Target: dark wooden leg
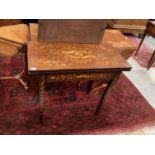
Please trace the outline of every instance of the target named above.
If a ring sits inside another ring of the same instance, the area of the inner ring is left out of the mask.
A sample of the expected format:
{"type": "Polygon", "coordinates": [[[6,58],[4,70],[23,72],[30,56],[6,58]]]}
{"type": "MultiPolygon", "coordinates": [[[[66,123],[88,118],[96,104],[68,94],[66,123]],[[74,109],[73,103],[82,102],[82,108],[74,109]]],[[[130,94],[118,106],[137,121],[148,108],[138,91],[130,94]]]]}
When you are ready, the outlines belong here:
{"type": "Polygon", "coordinates": [[[94,80],[89,80],[87,84],[87,88],[86,93],[89,94],[89,93],[92,89],[92,87],[94,80]]]}
{"type": "Polygon", "coordinates": [[[105,89],[102,95],[101,94],[101,98],[96,109],[95,115],[98,115],[103,104],[106,96],[108,95],[112,87],[116,82],[120,75],[120,72],[116,73],[116,74],[113,79],[108,82],[108,84],[105,89]]]}
{"type": "Polygon", "coordinates": [[[24,55],[24,59],[25,65],[24,69],[26,77],[26,81],[29,88],[29,81],[28,70],[28,66],[27,53],[27,45],[24,45],[22,50],[23,50],[24,55]]]}
{"type": "Polygon", "coordinates": [[[135,55],[137,55],[142,43],[143,43],[144,38],[145,39],[147,32],[145,31],[139,45],[136,51],[135,55]]]}
{"type": "Polygon", "coordinates": [[[155,59],[155,49],[148,63],[148,65],[147,69],[149,69],[153,63],[155,59]]]}
{"type": "Polygon", "coordinates": [[[39,76],[39,97],[40,111],[40,123],[43,123],[43,119],[44,105],[45,107],[44,102],[44,98],[45,84],[45,76],[39,76]]]}

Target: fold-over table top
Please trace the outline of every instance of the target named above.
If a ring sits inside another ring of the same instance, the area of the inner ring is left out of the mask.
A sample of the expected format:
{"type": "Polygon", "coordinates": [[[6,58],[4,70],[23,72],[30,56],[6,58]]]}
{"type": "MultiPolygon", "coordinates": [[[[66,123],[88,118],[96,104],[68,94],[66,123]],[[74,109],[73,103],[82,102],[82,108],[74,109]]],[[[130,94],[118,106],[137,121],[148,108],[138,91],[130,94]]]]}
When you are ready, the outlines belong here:
{"type": "Polygon", "coordinates": [[[70,71],[79,70],[77,71],[85,70],[89,71],[90,70],[112,70],[121,71],[130,70],[131,68],[130,66],[122,56],[114,49],[110,46],[109,45],[91,44],[76,44],[52,43],[30,42],[28,44],[28,67],[29,73],[33,73],[37,71],[39,72],[43,72],[48,71],[46,72],[61,71],[70,71]]]}

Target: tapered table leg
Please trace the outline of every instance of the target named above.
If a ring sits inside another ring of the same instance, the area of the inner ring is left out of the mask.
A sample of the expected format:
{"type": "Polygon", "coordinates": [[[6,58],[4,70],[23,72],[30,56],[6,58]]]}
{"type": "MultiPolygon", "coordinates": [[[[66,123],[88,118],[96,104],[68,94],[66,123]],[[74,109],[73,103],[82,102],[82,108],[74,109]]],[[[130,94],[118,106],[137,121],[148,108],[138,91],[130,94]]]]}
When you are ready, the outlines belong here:
{"type": "Polygon", "coordinates": [[[153,63],[155,59],[155,49],[148,63],[148,65],[147,69],[149,69],[153,63]]]}
{"type": "Polygon", "coordinates": [[[116,73],[116,74],[113,79],[109,81],[102,95],[101,94],[101,98],[96,109],[95,114],[96,115],[98,115],[104,102],[105,98],[109,93],[112,87],[116,82],[120,75],[120,72],[116,73]]]}
{"type": "Polygon", "coordinates": [[[139,45],[136,51],[135,55],[137,55],[140,48],[147,34],[147,32],[145,31],[139,45]]]}
{"type": "Polygon", "coordinates": [[[24,45],[21,50],[22,50],[22,51],[24,54],[24,60],[25,64],[24,65],[25,79],[28,87],[30,86],[30,80],[29,82],[30,78],[29,80],[28,70],[28,66],[27,53],[27,45],[24,45]]]}
{"type": "Polygon", "coordinates": [[[43,123],[43,115],[45,104],[44,98],[45,84],[45,76],[39,76],[39,97],[40,111],[40,123],[43,123]]]}

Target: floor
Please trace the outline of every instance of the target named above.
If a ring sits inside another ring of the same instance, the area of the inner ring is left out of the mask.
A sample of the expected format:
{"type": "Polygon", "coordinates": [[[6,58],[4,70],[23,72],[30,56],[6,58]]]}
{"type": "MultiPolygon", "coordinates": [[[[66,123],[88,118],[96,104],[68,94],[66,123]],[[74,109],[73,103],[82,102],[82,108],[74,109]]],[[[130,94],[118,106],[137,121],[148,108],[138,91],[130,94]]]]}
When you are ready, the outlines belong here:
{"type": "MultiPolygon", "coordinates": [[[[155,110],[155,67],[151,67],[148,71],[146,68],[142,68],[132,57],[128,59],[128,61],[132,67],[132,71],[128,72],[124,72],[125,74],[132,82],[143,95],[146,99],[151,105],[155,110]]],[[[154,134],[155,136],[155,127],[147,127],[143,129],[138,131],[133,132],[133,134],[154,134]]],[[[148,45],[153,49],[155,49],[155,39],[154,39],[150,36],[145,38],[144,42],[148,45]]]]}

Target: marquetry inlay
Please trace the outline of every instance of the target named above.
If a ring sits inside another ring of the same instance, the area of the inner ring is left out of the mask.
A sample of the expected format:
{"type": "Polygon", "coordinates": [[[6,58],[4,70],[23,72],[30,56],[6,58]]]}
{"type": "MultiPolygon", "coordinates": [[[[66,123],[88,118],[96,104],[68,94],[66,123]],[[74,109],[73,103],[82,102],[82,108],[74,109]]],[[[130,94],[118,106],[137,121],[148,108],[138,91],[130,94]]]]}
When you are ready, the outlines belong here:
{"type": "Polygon", "coordinates": [[[118,51],[117,51],[110,46],[93,44],[94,45],[86,44],[58,44],[33,42],[29,42],[31,43],[28,43],[28,62],[29,70],[32,71],[31,68],[35,68],[36,72],[38,69],[39,71],[44,70],[66,70],[74,68],[75,69],[83,69],[112,68],[121,68],[128,65],[124,60],[118,53],[118,51]]]}
{"type": "Polygon", "coordinates": [[[64,55],[64,59],[67,61],[72,61],[76,63],[85,63],[92,62],[96,57],[90,49],[85,49],[78,47],[80,48],[77,48],[73,46],[73,47],[70,51],[69,49],[65,49],[62,51],[62,55],[64,55]]]}
{"type": "Polygon", "coordinates": [[[107,73],[95,73],[89,74],[91,73],[85,74],[87,73],[83,74],[60,74],[52,75],[52,74],[47,76],[47,80],[49,81],[62,80],[74,80],[78,79],[76,80],[85,79],[96,79],[109,80],[113,78],[114,74],[115,73],[110,73],[111,72],[107,73]]]}
{"type": "Polygon", "coordinates": [[[91,49],[87,48],[86,50],[86,48],[76,47],[73,46],[72,48],[65,48],[65,47],[63,48],[55,47],[49,50],[49,55],[46,57],[40,58],[38,59],[38,63],[43,63],[50,66],[56,66],[65,67],[66,65],[67,64],[63,62],[69,62],[73,63],[82,64],[91,62],[95,60],[96,56],[91,49]]]}

